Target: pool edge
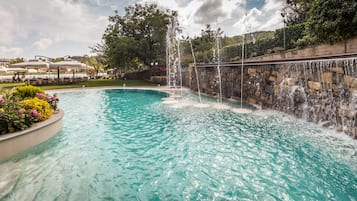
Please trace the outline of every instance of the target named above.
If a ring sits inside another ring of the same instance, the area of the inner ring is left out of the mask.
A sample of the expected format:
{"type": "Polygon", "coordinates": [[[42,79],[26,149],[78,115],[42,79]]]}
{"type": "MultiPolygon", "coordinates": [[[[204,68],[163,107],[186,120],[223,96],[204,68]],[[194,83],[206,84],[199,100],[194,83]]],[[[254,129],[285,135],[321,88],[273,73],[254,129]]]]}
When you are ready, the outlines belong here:
{"type": "Polygon", "coordinates": [[[63,125],[62,121],[64,114],[64,110],[60,110],[54,114],[48,119],[42,122],[36,124],[27,129],[13,133],[2,135],[0,137],[0,161],[1,161],[17,154],[25,150],[42,143],[46,141],[52,137],[56,134],[62,129],[63,125]]]}

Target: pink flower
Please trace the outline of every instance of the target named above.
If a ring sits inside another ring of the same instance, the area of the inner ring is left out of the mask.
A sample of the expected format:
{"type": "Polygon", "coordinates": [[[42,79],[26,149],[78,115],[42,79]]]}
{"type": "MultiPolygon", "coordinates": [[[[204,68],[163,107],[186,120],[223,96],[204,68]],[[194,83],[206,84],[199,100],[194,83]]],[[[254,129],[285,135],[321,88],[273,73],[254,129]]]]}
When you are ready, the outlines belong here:
{"type": "Polygon", "coordinates": [[[18,115],[21,117],[24,117],[25,115],[26,110],[22,108],[23,109],[19,109],[18,111],[18,115]]]}
{"type": "Polygon", "coordinates": [[[59,100],[56,96],[52,96],[51,99],[51,101],[58,101],[59,100]]]}
{"type": "Polygon", "coordinates": [[[40,99],[45,99],[46,97],[47,96],[41,93],[36,93],[36,97],[40,99]]]}
{"type": "Polygon", "coordinates": [[[6,102],[4,101],[6,100],[0,97],[0,103],[6,102]]]}
{"type": "Polygon", "coordinates": [[[41,118],[41,114],[36,110],[31,110],[30,112],[31,116],[36,117],[34,118],[40,119],[41,118]]]}
{"type": "Polygon", "coordinates": [[[25,113],[26,111],[26,110],[22,108],[23,109],[19,109],[18,112],[18,114],[21,115],[25,113]]]}

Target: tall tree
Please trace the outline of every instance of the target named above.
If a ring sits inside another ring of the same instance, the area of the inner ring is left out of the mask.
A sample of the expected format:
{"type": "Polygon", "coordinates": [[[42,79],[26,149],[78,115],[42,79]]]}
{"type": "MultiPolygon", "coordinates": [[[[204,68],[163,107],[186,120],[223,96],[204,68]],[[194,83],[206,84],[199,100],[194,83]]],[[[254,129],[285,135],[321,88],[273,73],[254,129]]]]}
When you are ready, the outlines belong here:
{"type": "Polygon", "coordinates": [[[286,6],[283,10],[281,14],[284,19],[284,23],[286,23],[289,27],[289,25],[300,24],[305,22],[307,18],[307,14],[310,9],[313,0],[286,0],[286,6]]]}
{"type": "Polygon", "coordinates": [[[201,35],[193,39],[192,42],[193,49],[196,55],[197,62],[211,62],[213,58],[213,50],[215,47],[216,42],[215,39],[216,36],[221,36],[222,34],[221,30],[219,27],[216,31],[212,29],[210,24],[207,24],[205,28],[201,30],[201,35]]]}
{"type": "Polygon", "coordinates": [[[98,44],[92,49],[95,51],[101,53],[106,57],[109,68],[117,67],[124,68],[131,65],[135,65],[139,62],[149,66],[151,62],[155,61],[162,65],[165,63],[166,37],[167,27],[170,18],[177,17],[177,12],[169,10],[163,11],[158,8],[156,4],[135,4],[125,9],[125,15],[121,16],[116,11],[114,16],[109,16],[109,24],[103,35],[103,44],[98,44]]]}
{"type": "Polygon", "coordinates": [[[96,73],[100,72],[103,68],[104,66],[101,60],[101,57],[99,56],[88,56],[87,55],[83,56],[80,60],[87,65],[88,65],[94,68],[96,73]]]}
{"type": "Polygon", "coordinates": [[[308,19],[307,19],[305,28],[306,28],[307,37],[313,42],[332,43],[347,39],[353,36],[357,35],[357,0],[316,0],[312,2],[312,6],[308,14],[308,19]]]}

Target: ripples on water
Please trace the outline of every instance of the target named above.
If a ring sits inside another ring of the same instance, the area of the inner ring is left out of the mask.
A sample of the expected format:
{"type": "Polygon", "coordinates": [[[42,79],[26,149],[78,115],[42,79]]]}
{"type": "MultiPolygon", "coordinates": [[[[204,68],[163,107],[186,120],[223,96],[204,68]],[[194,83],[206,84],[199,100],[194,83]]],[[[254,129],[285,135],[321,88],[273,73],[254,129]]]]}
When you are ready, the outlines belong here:
{"type": "MultiPolygon", "coordinates": [[[[249,114],[236,114],[226,110],[218,110],[213,107],[205,108],[188,107],[177,107],[160,103],[160,99],[166,95],[157,92],[130,90],[108,90],[106,91],[82,91],[58,94],[61,100],[60,107],[65,110],[64,127],[60,133],[49,141],[11,159],[22,172],[15,188],[4,200],[228,200],[355,200],[357,196],[357,143],[346,137],[340,137],[330,131],[324,130],[313,125],[281,114],[256,112],[249,114]]],[[[189,95],[186,101],[193,101],[189,95]]]]}

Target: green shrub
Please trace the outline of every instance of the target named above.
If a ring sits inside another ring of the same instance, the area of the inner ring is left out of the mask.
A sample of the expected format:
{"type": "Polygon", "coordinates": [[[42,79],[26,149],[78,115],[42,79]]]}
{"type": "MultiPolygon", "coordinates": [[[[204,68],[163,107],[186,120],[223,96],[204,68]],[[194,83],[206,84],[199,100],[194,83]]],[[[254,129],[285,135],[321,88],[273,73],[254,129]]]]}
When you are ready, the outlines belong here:
{"type": "Polygon", "coordinates": [[[43,90],[39,87],[27,86],[23,86],[18,88],[12,88],[11,90],[7,90],[3,91],[0,95],[0,135],[14,132],[26,129],[35,123],[44,120],[48,119],[52,114],[52,110],[57,110],[57,104],[59,100],[55,95],[51,96],[45,95],[43,90]]]}
{"type": "Polygon", "coordinates": [[[32,85],[29,85],[25,86],[21,86],[16,89],[15,96],[17,96],[23,99],[28,98],[34,98],[38,92],[44,94],[44,90],[42,88],[33,86],[32,85]]]}
{"type": "Polygon", "coordinates": [[[11,99],[2,99],[2,101],[0,105],[0,134],[4,134],[13,132],[25,129],[31,126],[34,122],[32,117],[27,113],[25,111],[18,102],[11,99]]]}

